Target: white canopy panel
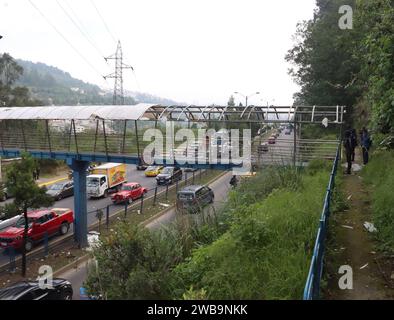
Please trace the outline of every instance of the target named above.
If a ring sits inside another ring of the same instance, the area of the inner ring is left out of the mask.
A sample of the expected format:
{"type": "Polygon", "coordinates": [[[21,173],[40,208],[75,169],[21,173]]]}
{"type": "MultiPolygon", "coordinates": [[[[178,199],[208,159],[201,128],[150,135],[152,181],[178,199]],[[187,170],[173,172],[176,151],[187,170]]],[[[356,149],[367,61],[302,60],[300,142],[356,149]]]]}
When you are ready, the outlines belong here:
{"type": "Polygon", "coordinates": [[[152,107],[157,105],[153,104],[140,103],[136,105],[128,105],[76,106],[62,106],[28,107],[16,107],[0,108],[0,120],[92,120],[96,119],[113,120],[138,120],[143,117],[146,112],[152,107]]]}

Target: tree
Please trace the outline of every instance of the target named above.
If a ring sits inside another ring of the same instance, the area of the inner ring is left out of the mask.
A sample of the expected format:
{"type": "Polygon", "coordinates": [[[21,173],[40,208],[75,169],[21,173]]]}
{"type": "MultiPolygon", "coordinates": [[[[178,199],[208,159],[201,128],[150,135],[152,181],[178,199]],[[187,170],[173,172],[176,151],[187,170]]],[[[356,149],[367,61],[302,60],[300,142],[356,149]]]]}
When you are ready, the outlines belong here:
{"type": "Polygon", "coordinates": [[[17,64],[13,58],[8,54],[4,53],[2,57],[0,57],[0,85],[10,86],[11,85],[23,74],[23,68],[17,64]]]}
{"type": "Polygon", "coordinates": [[[6,175],[7,179],[6,186],[10,193],[15,196],[14,205],[17,211],[23,213],[25,225],[24,228],[22,252],[22,276],[25,277],[26,273],[26,245],[28,238],[28,233],[29,223],[27,213],[29,209],[37,209],[41,207],[48,207],[54,204],[53,198],[46,194],[46,190],[44,188],[40,188],[35,182],[33,178],[33,172],[36,167],[36,161],[27,153],[23,153],[21,161],[13,163],[7,170],[6,175]]]}
{"type": "Polygon", "coordinates": [[[296,43],[286,56],[286,60],[296,66],[288,71],[301,87],[301,91],[295,95],[296,100],[303,105],[344,105],[352,108],[360,95],[359,89],[354,83],[360,68],[358,61],[354,58],[353,49],[359,37],[357,29],[343,31],[339,28],[338,23],[340,16],[338,12],[340,6],[346,4],[354,6],[355,1],[341,0],[326,1],[318,0],[313,20],[307,21],[298,24],[295,36],[296,43]]]}
{"type": "Polygon", "coordinates": [[[35,99],[31,99],[29,89],[25,87],[14,86],[15,83],[20,77],[23,73],[23,69],[9,54],[5,53],[0,57],[0,107],[7,106],[35,106],[42,105],[41,101],[35,99]]]}

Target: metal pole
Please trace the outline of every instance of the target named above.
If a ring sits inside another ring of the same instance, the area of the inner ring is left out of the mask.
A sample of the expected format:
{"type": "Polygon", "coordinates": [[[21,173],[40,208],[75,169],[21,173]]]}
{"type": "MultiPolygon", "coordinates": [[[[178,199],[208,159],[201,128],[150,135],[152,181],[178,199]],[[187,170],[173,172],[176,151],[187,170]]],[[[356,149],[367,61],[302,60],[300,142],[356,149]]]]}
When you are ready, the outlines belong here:
{"type": "Polygon", "coordinates": [[[168,200],[168,193],[169,189],[169,185],[167,182],[166,187],[166,200],[168,200]]]}
{"type": "Polygon", "coordinates": [[[48,232],[45,232],[44,237],[44,255],[46,258],[49,254],[49,249],[48,236],[48,232]]]}
{"type": "Polygon", "coordinates": [[[76,153],[79,154],[77,139],[76,128],[75,129],[75,124],[74,120],[72,120],[73,128],[75,142],[76,148],[76,153]]]}
{"type": "Polygon", "coordinates": [[[110,208],[109,204],[106,208],[106,225],[108,231],[109,225],[109,206],[110,208]]]}
{"type": "Polygon", "coordinates": [[[48,140],[48,144],[50,152],[52,152],[51,142],[50,137],[49,129],[48,120],[45,120],[46,126],[46,131],[48,140]]]}
{"type": "Polygon", "coordinates": [[[22,119],[21,123],[21,127],[22,135],[24,146],[25,151],[27,151],[27,147],[25,135],[24,128],[24,122],[22,119]]]}
{"type": "Polygon", "coordinates": [[[108,149],[107,140],[105,126],[105,122],[103,119],[102,123],[103,125],[103,129],[105,144],[105,149],[106,155],[108,158],[108,149]]]}
{"type": "Polygon", "coordinates": [[[124,154],[125,150],[126,139],[127,125],[127,120],[125,120],[124,123],[123,139],[122,146],[122,154],[124,154]]]}
{"type": "Polygon", "coordinates": [[[139,144],[138,133],[137,120],[135,120],[135,132],[136,136],[137,150],[137,154],[139,160],[140,158],[140,148],[139,144]]]}
{"type": "Polygon", "coordinates": [[[143,214],[143,210],[144,200],[144,195],[143,193],[141,199],[140,214],[143,214]]]}
{"type": "Polygon", "coordinates": [[[155,189],[153,203],[154,207],[156,205],[157,195],[158,188],[156,185],[155,189]]]}
{"type": "Polygon", "coordinates": [[[294,115],[294,133],[293,131],[294,136],[294,140],[293,161],[294,166],[296,166],[296,159],[297,145],[296,147],[297,140],[297,136],[296,119],[296,115],[294,115]]]}
{"type": "Polygon", "coordinates": [[[96,120],[96,129],[95,134],[94,149],[94,153],[96,153],[97,141],[98,132],[99,126],[99,120],[96,120]]]}

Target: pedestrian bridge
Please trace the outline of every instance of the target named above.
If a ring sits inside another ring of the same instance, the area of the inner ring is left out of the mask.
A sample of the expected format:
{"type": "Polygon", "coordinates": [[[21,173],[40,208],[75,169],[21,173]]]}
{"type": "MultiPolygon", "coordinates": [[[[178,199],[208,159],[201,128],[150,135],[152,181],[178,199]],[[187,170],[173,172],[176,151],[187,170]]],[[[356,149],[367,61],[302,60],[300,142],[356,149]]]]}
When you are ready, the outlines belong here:
{"type": "Polygon", "coordinates": [[[85,171],[90,162],[113,162],[133,164],[139,164],[143,161],[185,167],[226,170],[236,167],[270,165],[304,165],[309,161],[316,158],[334,159],[341,133],[346,108],[341,106],[304,106],[300,107],[284,106],[164,106],[152,104],[139,104],[127,106],[71,106],[15,107],[0,108],[0,155],[4,157],[19,157],[24,150],[39,159],[49,159],[64,160],[73,170],[75,194],[75,237],[82,247],[87,244],[86,233],[87,229],[86,214],[86,180],[85,171]],[[334,129],[334,136],[331,140],[305,139],[302,134],[303,126],[318,125],[334,129]],[[291,132],[280,134],[273,144],[267,144],[267,139],[280,125],[289,127],[291,132]],[[154,129],[155,136],[149,134],[154,129]]]}

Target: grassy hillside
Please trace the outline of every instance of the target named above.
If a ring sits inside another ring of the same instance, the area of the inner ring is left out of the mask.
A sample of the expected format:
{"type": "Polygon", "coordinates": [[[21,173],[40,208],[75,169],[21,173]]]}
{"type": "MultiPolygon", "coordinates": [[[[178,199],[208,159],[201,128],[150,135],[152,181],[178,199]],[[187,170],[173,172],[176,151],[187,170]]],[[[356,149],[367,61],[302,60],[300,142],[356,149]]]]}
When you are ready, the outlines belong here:
{"type": "MultiPolygon", "coordinates": [[[[22,66],[24,70],[23,74],[15,84],[18,86],[26,86],[30,91],[33,97],[42,101],[47,105],[74,105],[78,104],[87,105],[105,105],[112,104],[112,92],[105,92],[99,86],[81,81],[81,80],[74,78],[68,73],[55,67],[49,66],[43,63],[34,63],[29,61],[17,60],[17,63],[22,66]]],[[[125,103],[132,105],[139,102],[146,103],[156,103],[165,105],[178,104],[174,100],[157,97],[146,93],[134,92],[126,93],[125,103]]]]}

